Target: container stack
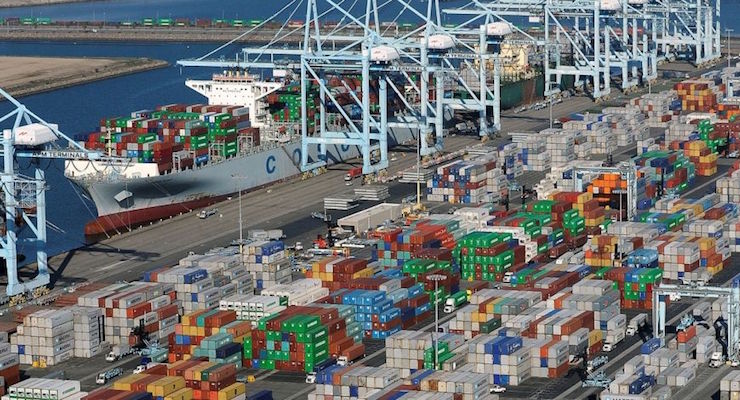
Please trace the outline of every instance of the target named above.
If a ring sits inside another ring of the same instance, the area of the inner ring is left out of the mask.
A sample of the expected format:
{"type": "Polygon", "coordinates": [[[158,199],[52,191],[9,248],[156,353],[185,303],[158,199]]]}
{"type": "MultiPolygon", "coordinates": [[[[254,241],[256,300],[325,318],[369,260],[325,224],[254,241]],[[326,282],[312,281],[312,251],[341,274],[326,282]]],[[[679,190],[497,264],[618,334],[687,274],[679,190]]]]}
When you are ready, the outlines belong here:
{"type": "Polygon", "coordinates": [[[546,142],[546,149],[550,154],[552,166],[558,166],[563,165],[575,160],[576,156],[575,149],[575,133],[559,130],[548,130],[540,131],[541,135],[547,131],[546,142]]]}
{"type": "Polygon", "coordinates": [[[489,192],[493,192],[492,185],[496,176],[500,171],[495,167],[497,162],[487,157],[483,157],[467,161],[459,160],[438,167],[436,172],[431,179],[427,181],[427,201],[446,202],[457,204],[479,204],[489,201],[489,192]]]}
{"type": "Polygon", "coordinates": [[[664,278],[677,280],[696,281],[708,272],[710,277],[723,269],[724,263],[730,256],[729,245],[729,240],[725,238],[714,238],[679,235],[665,235],[657,238],[649,244],[648,248],[655,248],[659,254],[659,262],[666,273],[664,278]]]}
{"type": "Polygon", "coordinates": [[[679,362],[684,363],[694,358],[697,350],[698,342],[697,330],[696,326],[691,326],[681,331],[677,332],[676,343],[676,349],[679,353],[679,362]]]}
{"type": "MultiPolygon", "coordinates": [[[[395,306],[396,303],[384,291],[366,290],[361,290],[343,290],[335,293],[331,296],[335,304],[342,304],[346,306],[350,306],[354,312],[354,320],[358,322],[365,337],[377,339],[384,339],[392,334],[401,330],[402,321],[401,318],[401,309],[395,306]]],[[[418,297],[421,293],[421,288],[415,285],[414,290],[414,295],[418,297]]],[[[428,300],[426,306],[422,308],[425,311],[429,309],[428,300]]]]}
{"type": "MultiPolygon", "coordinates": [[[[628,135],[630,135],[634,141],[641,141],[647,139],[650,135],[649,128],[646,123],[646,118],[644,113],[642,113],[639,107],[627,105],[623,107],[608,107],[601,110],[605,114],[615,115],[621,117],[625,123],[625,129],[628,135]]],[[[632,143],[626,143],[625,138],[620,142],[619,133],[617,133],[619,146],[625,146],[632,143]]]]}
{"type": "Polygon", "coordinates": [[[443,398],[455,397],[460,396],[462,400],[484,399],[490,396],[488,378],[483,374],[478,374],[465,371],[456,371],[452,372],[437,372],[423,377],[420,382],[419,387],[421,394],[428,393],[434,393],[443,398]]]}
{"type": "Polygon", "coordinates": [[[613,265],[615,259],[619,259],[619,254],[627,254],[638,248],[642,247],[642,238],[626,238],[621,236],[607,235],[597,235],[592,237],[585,252],[585,261],[587,265],[594,267],[608,267],[613,265]]]}
{"type": "Polygon", "coordinates": [[[542,295],[540,291],[516,290],[484,289],[472,294],[469,304],[457,310],[454,318],[449,321],[450,332],[461,334],[469,339],[483,333],[490,333],[502,325],[533,306],[542,300],[542,295]]]}
{"type": "Polygon", "coordinates": [[[160,269],[148,272],[144,276],[144,281],[165,283],[174,285],[178,300],[186,312],[217,307],[222,298],[235,294],[251,294],[254,290],[252,278],[247,272],[243,265],[239,264],[239,255],[225,257],[219,257],[209,263],[204,256],[191,256],[180,261],[180,265],[176,267],[167,269],[160,269]]]}
{"type": "Polygon", "coordinates": [[[48,379],[40,378],[30,378],[18,383],[16,383],[9,387],[7,395],[9,399],[32,399],[45,397],[49,399],[62,400],[78,400],[85,397],[88,393],[80,391],[80,382],[75,380],[48,379]]]}
{"type": "Polygon", "coordinates": [[[652,295],[653,287],[661,282],[663,275],[663,271],[656,268],[613,268],[605,272],[605,278],[616,283],[621,294],[620,299],[620,305],[622,309],[648,309],[652,308],[652,295]]]}
{"type": "Polygon", "coordinates": [[[454,250],[454,255],[461,269],[461,278],[479,280],[501,282],[505,272],[517,264],[523,264],[525,260],[524,247],[514,240],[514,236],[510,233],[484,232],[473,232],[462,238],[454,250]]]}
{"type": "Polygon", "coordinates": [[[732,370],[720,380],[720,400],[728,400],[737,399],[740,395],[740,371],[736,370],[732,370]]]}
{"type": "Polygon", "coordinates": [[[292,281],[292,274],[290,261],[286,256],[284,243],[280,241],[264,241],[250,243],[245,246],[244,261],[254,280],[254,287],[259,290],[277,285],[277,284],[288,283],[292,281]]]}
{"type": "Polygon", "coordinates": [[[740,219],[735,218],[729,222],[728,230],[729,248],[732,252],[740,252],[740,219]]]}
{"type": "Polygon", "coordinates": [[[314,262],[310,271],[306,271],[306,278],[313,278],[321,280],[322,286],[334,290],[338,290],[346,286],[353,280],[360,278],[368,278],[374,275],[373,268],[368,267],[367,260],[350,257],[331,256],[320,259],[314,262]]]}
{"type": "MultiPolygon", "coordinates": [[[[307,395],[308,400],[341,400],[353,398],[358,399],[368,399],[391,391],[402,383],[398,370],[393,368],[357,366],[344,367],[333,366],[317,374],[315,390],[307,395]]],[[[395,398],[401,397],[397,394],[395,398]]]]}
{"type": "Polygon", "coordinates": [[[610,383],[608,390],[601,393],[600,398],[603,400],[614,400],[627,398],[637,400],[647,400],[651,399],[652,389],[656,384],[655,376],[640,371],[629,375],[625,374],[617,375],[615,379],[610,383]]]}
{"type": "Polygon", "coordinates": [[[551,165],[551,157],[546,145],[539,139],[530,138],[530,139],[523,143],[519,143],[519,148],[518,159],[521,163],[525,171],[546,171],[550,169],[551,165]]]}
{"type": "Polygon", "coordinates": [[[88,397],[89,400],[99,400],[116,398],[122,393],[136,393],[147,392],[155,398],[185,400],[189,399],[198,400],[216,399],[233,400],[239,400],[246,399],[246,385],[236,381],[236,367],[231,364],[217,364],[206,361],[179,361],[166,366],[166,376],[158,375],[140,374],[122,378],[113,385],[113,389],[102,389],[110,392],[98,394],[92,391],[88,397]]]}
{"type": "Polygon", "coordinates": [[[504,336],[480,335],[468,343],[468,363],[473,365],[477,373],[489,375],[492,384],[518,386],[525,380],[531,377],[531,363],[530,348],[523,348],[523,339],[516,336],[512,337],[504,336]]]}
{"type": "Polygon", "coordinates": [[[73,357],[75,344],[74,319],[73,313],[68,309],[58,310],[48,309],[35,312],[25,317],[23,323],[19,327],[16,335],[11,336],[11,343],[14,353],[18,354],[20,363],[38,366],[51,366],[56,365],[73,357]]]}
{"type": "Polygon", "coordinates": [[[4,391],[7,386],[14,385],[20,381],[20,370],[19,355],[13,349],[13,344],[6,342],[0,343],[0,381],[0,391],[4,391]]]}
{"type": "Polygon", "coordinates": [[[615,343],[624,338],[626,326],[626,317],[621,312],[619,301],[620,294],[613,286],[610,282],[601,280],[582,280],[572,286],[572,294],[568,296],[563,296],[558,299],[563,308],[574,310],[582,310],[593,311],[594,315],[594,328],[603,331],[605,341],[611,343],[615,343]]]}
{"type": "Polygon", "coordinates": [[[131,334],[132,329],[143,323],[151,341],[157,341],[164,346],[168,341],[168,336],[174,333],[175,326],[179,318],[180,307],[175,300],[176,294],[173,284],[141,282],[113,284],[103,289],[88,293],[78,298],[78,305],[85,307],[93,307],[101,309],[105,317],[105,340],[112,344],[124,344],[135,345],[139,339],[131,334]]]}
{"type": "Polygon", "coordinates": [[[683,150],[684,153],[695,166],[696,168],[696,175],[701,176],[711,176],[717,173],[717,167],[718,155],[709,148],[704,141],[698,140],[691,140],[693,141],[679,142],[672,142],[670,146],[672,150],[683,150]]]}
{"type": "MultiPolygon", "coordinates": [[[[613,154],[617,148],[617,138],[604,122],[599,120],[600,121],[580,121],[573,128],[583,131],[585,134],[592,147],[592,154],[613,154]]],[[[572,121],[568,124],[576,124],[576,121],[572,121]]]]}
{"type": "Polygon", "coordinates": [[[155,110],[145,110],[132,113],[130,117],[109,118],[101,120],[99,132],[90,134],[85,143],[86,148],[108,152],[113,155],[135,159],[142,163],[157,163],[160,172],[190,168],[208,163],[210,159],[209,148],[213,147],[215,151],[213,155],[221,159],[235,156],[238,151],[237,138],[250,128],[249,111],[246,107],[212,105],[206,106],[196,105],[190,106],[174,104],[160,107],[155,110]],[[173,165],[173,159],[179,159],[178,165],[173,165]]]}
{"type": "Polygon", "coordinates": [[[451,249],[455,247],[456,239],[466,234],[468,230],[465,223],[461,222],[459,217],[451,216],[455,219],[425,219],[405,228],[382,228],[375,231],[372,236],[377,239],[376,247],[373,251],[373,259],[377,259],[383,267],[402,267],[406,261],[415,258],[421,253],[430,249],[446,248],[451,249]]]}
{"type": "Polygon", "coordinates": [[[219,310],[230,310],[236,312],[237,320],[246,321],[257,321],[261,319],[278,313],[286,308],[286,305],[281,304],[281,299],[275,296],[245,295],[235,294],[224,298],[219,302],[219,310]]]}
{"type": "Polygon", "coordinates": [[[508,143],[499,147],[497,165],[500,165],[503,170],[504,174],[508,180],[514,180],[522,175],[524,172],[521,162],[519,162],[517,154],[519,149],[515,143],[508,143]]]}
{"type": "Polygon", "coordinates": [[[465,341],[462,335],[454,334],[442,334],[437,337],[438,347],[436,358],[439,363],[435,368],[435,353],[434,344],[430,333],[414,331],[399,331],[385,339],[386,351],[386,366],[399,369],[402,378],[409,377],[414,371],[422,369],[435,369],[441,370],[448,361],[454,358],[465,341]]]}
{"type": "Polygon", "coordinates": [[[77,306],[69,308],[73,314],[74,330],[74,357],[83,358],[90,358],[95,356],[104,352],[105,346],[103,346],[104,338],[104,316],[101,309],[97,308],[83,307],[77,306]]]}
{"type": "Polygon", "coordinates": [[[233,343],[238,344],[239,352],[238,362],[241,363],[241,344],[250,332],[252,327],[250,321],[237,321],[235,311],[213,310],[201,310],[182,316],[182,322],[176,325],[175,334],[170,343],[169,362],[188,360],[194,357],[206,357],[217,363],[237,362],[223,360],[233,355],[233,343]],[[226,336],[232,340],[225,340],[226,336]],[[213,350],[216,352],[210,352],[206,350],[213,350]]]}
{"type": "Polygon", "coordinates": [[[649,127],[667,127],[673,116],[673,112],[681,109],[681,103],[675,91],[664,91],[666,92],[645,94],[638,98],[635,98],[630,101],[630,104],[638,107],[647,117],[647,123],[649,127]]]}
{"type": "Polygon", "coordinates": [[[736,203],[736,204],[740,203],[740,172],[735,172],[730,175],[731,176],[719,178],[716,183],[716,191],[720,196],[721,201],[726,202],[736,203]]]}
{"type": "Polygon", "coordinates": [[[723,97],[721,88],[715,85],[714,81],[702,79],[695,79],[691,80],[686,80],[675,84],[674,88],[681,102],[681,109],[684,111],[692,111],[711,112],[717,109],[719,103],[723,97]]]}
{"type": "Polygon", "coordinates": [[[307,305],[329,295],[329,289],[322,286],[322,280],[308,278],[294,281],[290,283],[277,285],[267,289],[262,290],[261,295],[277,297],[281,299],[287,299],[287,306],[297,305],[302,306],[307,305]]]}
{"type": "Polygon", "coordinates": [[[695,174],[695,166],[685,157],[683,153],[670,151],[658,151],[654,152],[646,152],[633,160],[638,167],[638,177],[646,177],[650,183],[663,184],[664,194],[667,195],[677,194],[686,190],[693,181],[695,174]]]}
{"type": "Polygon", "coordinates": [[[658,348],[643,357],[645,361],[645,373],[656,376],[670,368],[679,366],[679,354],[677,350],[665,348],[658,348]]]}
{"type": "MultiPolygon", "coordinates": [[[[293,306],[277,315],[260,320],[257,329],[252,331],[252,335],[244,340],[244,357],[247,367],[272,370],[283,370],[299,372],[312,372],[315,366],[333,356],[353,353],[362,343],[356,342],[348,330],[354,317],[352,307],[345,307],[338,305],[323,306],[309,307],[293,306]]],[[[381,330],[384,324],[379,322],[369,322],[381,330]]]]}

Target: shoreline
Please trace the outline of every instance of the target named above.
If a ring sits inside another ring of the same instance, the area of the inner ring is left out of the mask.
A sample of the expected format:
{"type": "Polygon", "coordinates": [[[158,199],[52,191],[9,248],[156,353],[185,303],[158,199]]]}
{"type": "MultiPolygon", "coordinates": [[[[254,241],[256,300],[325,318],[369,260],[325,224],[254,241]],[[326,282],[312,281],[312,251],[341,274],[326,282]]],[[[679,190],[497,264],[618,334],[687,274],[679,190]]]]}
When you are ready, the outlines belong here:
{"type": "Polygon", "coordinates": [[[93,2],[98,0],[0,0],[0,8],[14,8],[25,7],[42,6],[60,4],[74,3],[93,2]]]}
{"type": "MultiPolygon", "coordinates": [[[[106,60],[110,63],[100,67],[69,74],[61,72],[53,76],[39,76],[2,87],[13,96],[17,98],[89,83],[106,79],[138,73],[166,67],[170,65],[167,61],[145,58],[57,58],[71,61],[75,60],[81,63],[91,60],[106,60]]],[[[56,58],[32,57],[7,57],[8,60],[25,58],[29,58],[52,61],[56,58]]]]}

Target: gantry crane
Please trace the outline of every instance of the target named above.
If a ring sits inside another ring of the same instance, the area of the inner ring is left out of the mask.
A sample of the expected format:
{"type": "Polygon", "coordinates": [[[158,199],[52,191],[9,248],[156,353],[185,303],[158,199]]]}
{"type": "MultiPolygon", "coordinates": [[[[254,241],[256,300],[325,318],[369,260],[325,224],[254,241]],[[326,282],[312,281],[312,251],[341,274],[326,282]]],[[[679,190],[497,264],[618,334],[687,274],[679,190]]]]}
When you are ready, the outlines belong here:
{"type": "Polygon", "coordinates": [[[8,280],[6,291],[7,296],[16,296],[50,284],[46,246],[46,185],[43,171],[35,162],[42,158],[51,159],[103,159],[103,155],[97,152],[89,151],[59,131],[56,125],[48,123],[31,111],[5,91],[0,88],[0,95],[16,108],[0,118],[3,136],[2,141],[3,170],[0,180],[2,184],[4,215],[4,225],[0,237],[0,256],[5,262],[8,280]],[[36,277],[29,281],[21,282],[18,277],[18,243],[27,243],[35,246],[38,271],[36,277]],[[33,160],[33,177],[21,175],[16,161],[19,157],[33,160]],[[19,238],[19,228],[23,222],[30,230],[30,238],[19,238]],[[68,149],[62,149],[58,146],[60,141],[67,144],[68,149]]]}
{"type": "MultiPolygon", "coordinates": [[[[673,295],[684,297],[715,298],[725,298],[727,302],[726,343],[721,343],[727,350],[727,357],[734,362],[740,361],[740,286],[737,280],[733,279],[730,287],[718,287],[663,284],[653,289],[653,299],[652,318],[655,337],[660,338],[663,345],[665,340],[666,310],[666,299],[673,295]]],[[[724,326],[724,321],[718,320],[716,324],[724,326]]],[[[718,334],[718,339],[724,340],[718,334]]]]}

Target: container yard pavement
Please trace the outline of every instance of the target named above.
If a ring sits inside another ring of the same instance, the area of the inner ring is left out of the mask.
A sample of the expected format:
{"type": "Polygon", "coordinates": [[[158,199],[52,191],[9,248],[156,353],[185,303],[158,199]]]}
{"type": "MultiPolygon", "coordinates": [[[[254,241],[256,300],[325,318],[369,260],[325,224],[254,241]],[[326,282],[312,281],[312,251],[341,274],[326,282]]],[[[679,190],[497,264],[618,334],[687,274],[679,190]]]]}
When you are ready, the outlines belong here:
{"type": "Polygon", "coordinates": [[[10,57],[2,56],[0,60],[0,68],[3,72],[3,88],[13,96],[18,97],[108,78],[167,66],[168,62],[143,58],[79,58],[53,57],[10,57]]]}

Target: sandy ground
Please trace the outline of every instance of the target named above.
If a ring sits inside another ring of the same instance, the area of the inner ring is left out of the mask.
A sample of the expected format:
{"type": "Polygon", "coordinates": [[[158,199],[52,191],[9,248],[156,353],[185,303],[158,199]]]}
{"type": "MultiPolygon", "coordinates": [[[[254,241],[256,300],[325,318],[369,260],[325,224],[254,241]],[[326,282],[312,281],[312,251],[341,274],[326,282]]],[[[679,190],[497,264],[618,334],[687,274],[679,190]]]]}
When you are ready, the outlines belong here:
{"type": "Polygon", "coordinates": [[[87,2],[92,0],[0,0],[0,8],[18,7],[27,6],[32,6],[54,4],[66,3],[87,2]]]}
{"type": "Polygon", "coordinates": [[[166,62],[140,58],[121,58],[113,59],[91,58],[58,58],[36,57],[10,57],[0,56],[0,70],[3,71],[2,87],[11,94],[21,96],[87,82],[158,67],[165,66],[166,62]]]}

